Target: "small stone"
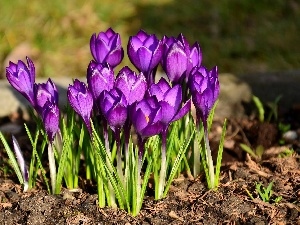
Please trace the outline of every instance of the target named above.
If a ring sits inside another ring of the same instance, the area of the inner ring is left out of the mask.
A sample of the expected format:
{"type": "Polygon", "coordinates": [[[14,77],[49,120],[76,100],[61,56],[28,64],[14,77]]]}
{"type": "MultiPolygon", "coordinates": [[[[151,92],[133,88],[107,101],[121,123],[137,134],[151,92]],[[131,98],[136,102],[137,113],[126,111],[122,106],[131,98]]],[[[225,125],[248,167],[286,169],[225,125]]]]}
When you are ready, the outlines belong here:
{"type": "Polygon", "coordinates": [[[3,133],[15,134],[13,135],[20,133],[22,129],[23,128],[19,125],[14,123],[8,123],[0,126],[0,131],[3,133]]]}
{"type": "Polygon", "coordinates": [[[292,130],[288,131],[283,134],[283,138],[285,141],[290,142],[296,140],[298,137],[297,132],[292,130]]]}

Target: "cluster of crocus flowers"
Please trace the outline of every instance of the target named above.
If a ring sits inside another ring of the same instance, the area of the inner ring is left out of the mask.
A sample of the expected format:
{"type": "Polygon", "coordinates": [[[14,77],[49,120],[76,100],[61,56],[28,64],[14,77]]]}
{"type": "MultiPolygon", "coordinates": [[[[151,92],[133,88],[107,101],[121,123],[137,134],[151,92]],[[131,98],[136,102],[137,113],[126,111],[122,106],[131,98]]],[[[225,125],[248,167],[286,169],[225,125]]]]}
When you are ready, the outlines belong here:
{"type": "MultiPolygon", "coordinates": [[[[67,93],[69,102],[74,111],[81,117],[92,139],[93,136],[91,122],[94,116],[100,119],[103,127],[103,134],[107,151],[109,150],[108,126],[114,132],[117,149],[117,166],[120,173],[122,169],[122,152],[120,140],[121,131],[124,135],[125,159],[127,154],[131,128],[132,124],[138,136],[139,145],[139,163],[143,158],[145,142],[149,137],[160,134],[162,138],[161,163],[161,171],[159,185],[159,198],[162,197],[166,175],[166,158],[168,129],[171,123],[182,118],[190,111],[191,105],[190,95],[196,108],[197,116],[197,124],[202,121],[205,129],[206,145],[209,150],[207,127],[207,118],[212,107],[218,97],[219,91],[218,73],[216,67],[210,71],[202,66],[202,52],[197,42],[190,46],[186,38],[181,34],[176,37],[169,37],[165,36],[160,40],[153,34],[149,34],[142,30],[135,35],[130,37],[127,47],[128,57],[138,71],[138,74],[126,66],[117,73],[113,70],[121,63],[124,56],[120,35],[110,28],[106,31],[91,35],[90,46],[92,58],[87,69],[87,83],[75,79],[73,84],[69,85],[67,93]],[[155,84],[155,73],[160,63],[170,81],[162,78],[155,84]]],[[[27,65],[21,61],[16,64],[11,62],[7,68],[7,78],[11,85],[27,99],[40,115],[45,126],[49,141],[52,142],[59,129],[59,120],[58,97],[56,87],[50,79],[44,84],[35,84],[35,75],[34,66],[31,60],[27,58],[27,65]]],[[[139,164],[138,169],[140,174],[141,167],[139,164]]],[[[209,164],[213,162],[208,159],[209,164]]]]}
{"type": "MultiPolygon", "coordinates": [[[[48,140],[50,143],[48,146],[48,156],[50,171],[52,189],[53,193],[55,189],[56,175],[56,167],[53,148],[52,147],[55,138],[57,134],[60,134],[59,121],[60,123],[60,111],[58,105],[58,95],[57,88],[50,78],[46,83],[39,84],[35,83],[35,68],[33,63],[27,56],[27,65],[20,60],[16,63],[10,62],[8,67],[6,69],[6,73],[7,79],[11,85],[13,87],[23,95],[29,102],[39,115],[44,125],[48,140]]],[[[62,146],[56,146],[58,150],[62,146]]]]}
{"type": "MultiPolygon", "coordinates": [[[[182,34],[177,37],[170,37],[164,36],[161,41],[153,34],[148,34],[142,30],[135,35],[130,37],[127,47],[129,59],[139,72],[138,75],[128,67],[124,67],[115,78],[113,69],[120,63],[123,56],[123,50],[121,46],[121,40],[119,35],[110,28],[105,32],[101,32],[97,35],[93,35],[90,42],[91,48],[91,52],[94,58],[90,63],[87,72],[87,78],[88,88],[92,94],[95,113],[100,115],[104,121],[104,125],[108,124],[115,134],[116,141],[119,142],[120,134],[120,130],[124,128],[125,138],[125,146],[127,146],[131,124],[134,126],[139,138],[140,157],[142,157],[144,144],[148,137],[158,134],[162,135],[162,169],[161,180],[165,179],[165,169],[166,142],[169,124],[183,117],[190,110],[191,104],[190,99],[183,103],[182,99],[188,99],[188,93],[192,95],[193,101],[197,110],[198,122],[201,120],[206,128],[208,114],[212,107],[218,96],[219,85],[216,68],[209,72],[201,65],[202,61],[202,55],[200,47],[197,42],[191,46],[182,34]],[[160,63],[171,83],[162,78],[157,84],[154,83],[156,70],[160,63]],[[186,88],[183,92],[182,83],[185,83],[185,87],[190,87],[189,92],[186,88]],[[199,76],[203,79],[199,82],[199,76]]],[[[91,115],[90,106],[86,115],[91,115]]],[[[73,100],[69,98],[71,105],[74,105],[73,100]]],[[[84,118],[83,113],[77,112],[84,118]]],[[[160,192],[162,192],[163,187],[160,187],[160,192]]],[[[85,105],[79,108],[87,108],[85,105]]],[[[86,104],[83,100],[81,104],[86,104]]],[[[107,137],[106,132],[103,135],[107,137]]]]}

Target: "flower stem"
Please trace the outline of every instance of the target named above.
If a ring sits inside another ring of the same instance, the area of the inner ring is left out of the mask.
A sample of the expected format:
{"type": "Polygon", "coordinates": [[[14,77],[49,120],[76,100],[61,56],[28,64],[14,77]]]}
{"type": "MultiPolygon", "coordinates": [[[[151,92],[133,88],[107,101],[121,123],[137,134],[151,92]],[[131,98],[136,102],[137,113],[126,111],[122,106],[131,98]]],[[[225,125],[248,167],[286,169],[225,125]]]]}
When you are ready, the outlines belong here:
{"type": "Polygon", "coordinates": [[[117,171],[120,178],[122,182],[124,182],[122,168],[122,154],[120,144],[121,144],[120,141],[120,128],[116,128],[115,131],[115,136],[117,148],[117,171]]]}
{"type": "MultiPolygon", "coordinates": [[[[142,163],[144,152],[145,147],[146,139],[141,137],[142,136],[138,136],[138,143],[139,147],[138,152],[138,161],[137,170],[136,185],[137,183],[136,190],[136,207],[134,207],[134,211],[138,210],[138,208],[141,204],[142,199],[141,194],[141,183],[142,185],[141,177],[141,173],[142,163]]],[[[133,213],[136,214],[136,212],[133,213]]]]}
{"type": "Polygon", "coordinates": [[[167,128],[163,130],[162,135],[162,141],[161,158],[161,166],[160,170],[159,183],[157,199],[161,199],[163,196],[164,189],[166,177],[166,151],[167,133],[167,128]]]}
{"type": "Polygon", "coordinates": [[[55,162],[54,153],[52,146],[52,143],[49,143],[48,148],[48,159],[49,163],[50,177],[51,181],[52,191],[53,195],[55,193],[56,185],[56,166],[55,162]]]}
{"type": "Polygon", "coordinates": [[[215,188],[215,182],[214,167],[212,157],[210,146],[209,144],[208,133],[207,129],[205,127],[205,131],[204,138],[206,150],[206,159],[208,167],[210,182],[210,184],[211,188],[215,188]]]}

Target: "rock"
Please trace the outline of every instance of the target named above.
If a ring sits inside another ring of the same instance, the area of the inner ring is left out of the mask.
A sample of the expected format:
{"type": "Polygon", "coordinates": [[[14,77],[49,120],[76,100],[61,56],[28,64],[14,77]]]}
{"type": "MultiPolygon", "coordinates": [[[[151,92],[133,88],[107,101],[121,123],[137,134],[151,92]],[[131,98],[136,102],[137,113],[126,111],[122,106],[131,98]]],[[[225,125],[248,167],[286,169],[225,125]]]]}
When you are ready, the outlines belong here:
{"type": "Polygon", "coordinates": [[[8,124],[1,125],[0,128],[0,132],[4,133],[13,134],[15,135],[16,134],[20,133],[22,129],[22,126],[18,124],[12,123],[6,123],[8,124]]]}
{"type": "Polygon", "coordinates": [[[8,55],[5,59],[3,63],[3,68],[0,74],[0,79],[6,79],[6,68],[9,64],[9,61],[11,61],[15,63],[17,63],[20,59],[26,63],[26,56],[30,57],[30,59],[34,61],[36,72],[37,75],[38,73],[39,67],[38,60],[33,60],[38,57],[39,53],[39,51],[30,44],[27,42],[23,42],[15,47],[8,55]]]}
{"type": "Polygon", "coordinates": [[[282,137],[283,137],[284,140],[288,142],[292,142],[296,140],[298,137],[298,135],[296,131],[290,130],[286,132],[285,132],[282,137]]]}
{"type": "Polygon", "coordinates": [[[241,102],[250,102],[252,97],[252,92],[250,86],[245,82],[241,80],[233,74],[225,73],[219,75],[220,88],[220,92],[219,101],[215,111],[215,116],[220,118],[231,117],[240,118],[245,115],[244,108],[241,102]]]}
{"type": "Polygon", "coordinates": [[[295,70],[293,71],[276,72],[260,73],[242,74],[237,76],[242,80],[247,83],[251,87],[253,94],[259,98],[263,103],[269,102],[273,102],[277,97],[281,95],[283,97],[280,99],[279,106],[284,107],[288,109],[295,105],[300,104],[300,94],[299,90],[300,78],[300,70],[295,70]]]}

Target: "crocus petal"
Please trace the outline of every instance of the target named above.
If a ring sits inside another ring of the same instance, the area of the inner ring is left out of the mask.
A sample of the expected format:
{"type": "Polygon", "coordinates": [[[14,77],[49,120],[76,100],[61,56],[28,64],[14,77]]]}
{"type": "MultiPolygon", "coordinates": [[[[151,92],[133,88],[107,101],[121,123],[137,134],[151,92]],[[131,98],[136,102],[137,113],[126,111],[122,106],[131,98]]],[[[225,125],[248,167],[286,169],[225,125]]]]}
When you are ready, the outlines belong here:
{"type": "Polygon", "coordinates": [[[170,48],[165,60],[165,67],[167,75],[171,82],[178,82],[186,71],[187,67],[187,56],[181,46],[176,43],[174,43],[170,48]]]}
{"type": "Polygon", "coordinates": [[[175,111],[177,111],[182,101],[182,90],[180,85],[175,85],[175,86],[167,91],[164,96],[164,101],[168,102],[173,108],[174,106],[175,111]]]}
{"type": "Polygon", "coordinates": [[[117,48],[109,52],[105,60],[110,66],[114,68],[115,67],[120,64],[120,63],[122,60],[124,56],[124,52],[123,48],[117,48]]]}
{"type": "Polygon", "coordinates": [[[152,56],[152,52],[147,48],[143,46],[137,50],[137,54],[138,58],[137,61],[137,65],[139,70],[145,73],[146,73],[152,68],[149,68],[151,64],[152,56]]]}
{"type": "Polygon", "coordinates": [[[149,92],[150,96],[156,96],[157,100],[159,101],[163,100],[166,92],[171,88],[168,82],[163,78],[161,78],[157,84],[152,84],[150,87],[149,92]]]}
{"type": "Polygon", "coordinates": [[[136,82],[132,85],[130,94],[128,98],[129,100],[128,104],[130,105],[134,103],[134,102],[141,101],[144,97],[145,93],[147,89],[147,83],[145,78],[142,73],[140,75],[136,82]]]}
{"type": "MultiPolygon", "coordinates": [[[[29,178],[28,170],[23,156],[21,149],[14,135],[12,135],[13,144],[14,150],[17,160],[19,167],[21,171],[24,183],[24,191],[26,191],[26,186],[28,182],[29,178]]],[[[28,186],[27,187],[28,189],[28,186]]]]}
{"type": "Polygon", "coordinates": [[[135,36],[131,36],[129,39],[129,44],[128,51],[129,49],[128,53],[130,56],[128,57],[134,57],[135,55],[135,51],[136,53],[138,49],[143,46],[143,41],[139,40],[141,39],[135,36]]]}
{"type": "Polygon", "coordinates": [[[144,128],[141,133],[142,133],[141,137],[148,137],[156,135],[160,133],[161,133],[162,129],[163,129],[163,125],[159,122],[157,123],[155,123],[144,128]]]}
{"type": "Polygon", "coordinates": [[[161,121],[164,125],[168,125],[172,120],[175,115],[175,114],[177,111],[176,112],[173,106],[172,106],[168,103],[164,101],[162,101],[161,103],[160,101],[161,109],[161,121]]]}
{"type": "Polygon", "coordinates": [[[149,35],[143,30],[140,30],[137,34],[136,36],[143,42],[147,39],[149,35]]]}
{"type": "Polygon", "coordinates": [[[35,80],[35,68],[34,64],[30,58],[28,57],[26,57],[27,62],[29,71],[30,72],[31,82],[33,82],[34,84],[35,80]]]}
{"type": "Polygon", "coordinates": [[[123,105],[118,103],[117,105],[110,110],[106,118],[107,118],[108,124],[112,127],[122,127],[124,124],[127,118],[127,108],[123,105]]]}
{"type": "Polygon", "coordinates": [[[180,119],[184,116],[190,111],[191,107],[191,100],[188,100],[181,109],[180,109],[172,120],[171,122],[173,122],[180,119]]]}
{"type": "Polygon", "coordinates": [[[132,121],[137,133],[141,133],[144,128],[148,125],[149,117],[150,113],[149,115],[142,113],[144,112],[140,109],[138,109],[134,115],[134,118],[132,118],[132,121]]]}
{"type": "Polygon", "coordinates": [[[199,43],[198,42],[194,42],[196,43],[192,46],[190,53],[190,57],[192,62],[192,67],[200,67],[202,62],[202,54],[199,43]]]}

